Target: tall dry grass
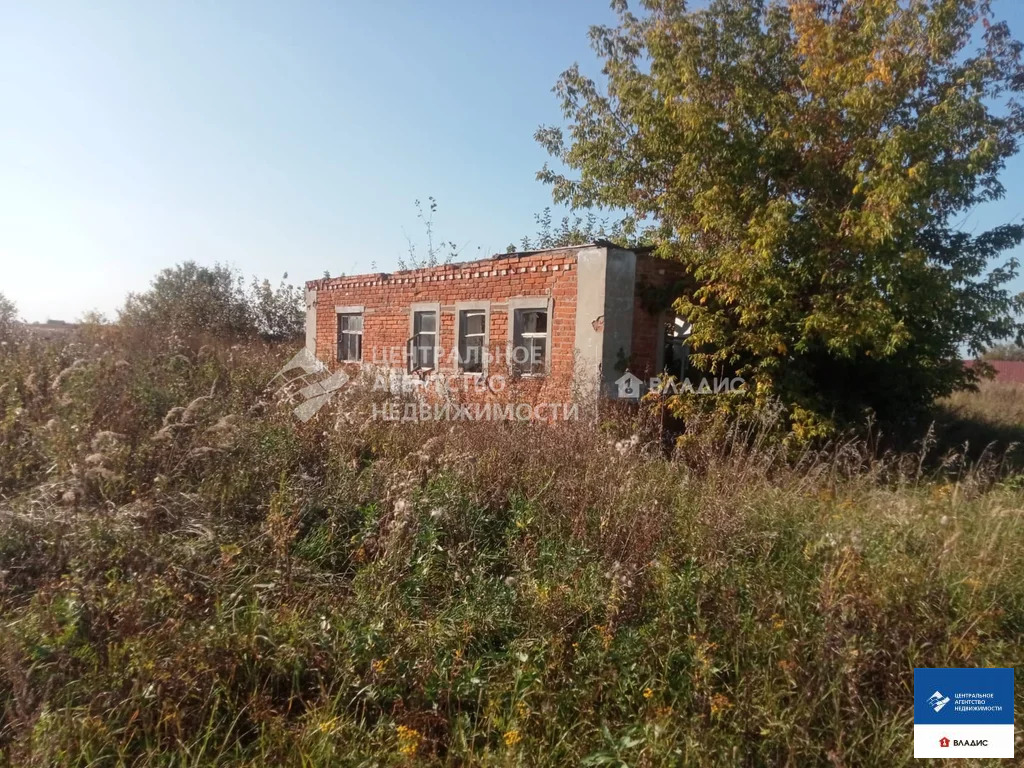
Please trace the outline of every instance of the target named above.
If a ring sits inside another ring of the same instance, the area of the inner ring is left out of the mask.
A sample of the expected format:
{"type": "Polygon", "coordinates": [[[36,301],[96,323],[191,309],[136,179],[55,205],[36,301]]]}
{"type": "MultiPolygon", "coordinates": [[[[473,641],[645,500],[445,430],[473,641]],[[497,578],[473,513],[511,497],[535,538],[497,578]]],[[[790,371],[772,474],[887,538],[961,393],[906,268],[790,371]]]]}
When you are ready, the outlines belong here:
{"type": "Polygon", "coordinates": [[[912,669],[916,666],[1017,666],[1024,660],[1024,489],[998,451],[935,458],[931,443],[915,454],[886,455],[860,439],[796,451],[771,439],[772,422],[694,431],[670,451],[659,426],[645,414],[619,413],[573,423],[394,423],[372,418],[377,396],[353,385],[306,425],[266,385],[291,350],[88,330],[69,344],[19,342],[0,351],[0,705],[0,751],[11,765],[830,765],[898,765],[911,762],[912,669]]]}

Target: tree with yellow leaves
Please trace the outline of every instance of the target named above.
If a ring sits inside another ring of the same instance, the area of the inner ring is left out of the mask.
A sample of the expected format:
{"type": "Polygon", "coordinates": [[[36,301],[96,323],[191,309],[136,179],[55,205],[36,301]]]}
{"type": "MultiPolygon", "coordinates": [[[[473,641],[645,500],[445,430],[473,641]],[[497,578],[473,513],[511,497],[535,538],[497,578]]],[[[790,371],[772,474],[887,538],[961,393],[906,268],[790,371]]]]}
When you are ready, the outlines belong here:
{"type": "Polygon", "coordinates": [[[556,85],[568,127],[541,127],[536,138],[559,163],[538,173],[558,203],[623,211],[626,235],[642,234],[657,244],[659,255],[685,263],[695,287],[676,298],[675,309],[693,323],[693,362],[704,371],[744,376],[823,432],[873,411],[884,418],[911,415],[956,388],[970,385],[974,373],[959,364],[962,347],[977,353],[997,339],[1022,334],[1017,315],[1024,303],[1005,288],[1018,266],[1012,258],[993,269],[993,258],[1024,239],[1024,227],[1012,223],[978,235],[961,232],[956,225],[974,206],[1003,196],[998,174],[1018,148],[1024,113],[1014,97],[1024,86],[1020,45],[994,16],[987,0],[713,0],[706,8],[690,10],[681,0],[647,0],[638,15],[617,1],[618,25],[591,29],[591,42],[605,65],[599,82],[570,67],[556,85]]]}

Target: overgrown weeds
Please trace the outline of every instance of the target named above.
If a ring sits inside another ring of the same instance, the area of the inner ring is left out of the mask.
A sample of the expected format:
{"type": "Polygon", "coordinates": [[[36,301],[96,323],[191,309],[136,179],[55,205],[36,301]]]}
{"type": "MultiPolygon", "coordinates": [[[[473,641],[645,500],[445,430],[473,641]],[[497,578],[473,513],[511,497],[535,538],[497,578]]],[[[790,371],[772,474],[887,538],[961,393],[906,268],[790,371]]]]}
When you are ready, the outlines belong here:
{"type": "Polygon", "coordinates": [[[861,440],[794,452],[762,437],[757,427],[694,431],[668,453],[662,436],[645,418],[619,413],[592,423],[394,423],[372,418],[367,394],[353,386],[305,425],[265,387],[292,350],[136,337],[111,330],[64,346],[18,343],[0,355],[0,563],[2,754],[13,765],[559,765],[897,765],[911,762],[912,669],[916,666],[1016,666],[1024,662],[1024,484],[991,452],[979,459],[879,454],[861,440]]]}

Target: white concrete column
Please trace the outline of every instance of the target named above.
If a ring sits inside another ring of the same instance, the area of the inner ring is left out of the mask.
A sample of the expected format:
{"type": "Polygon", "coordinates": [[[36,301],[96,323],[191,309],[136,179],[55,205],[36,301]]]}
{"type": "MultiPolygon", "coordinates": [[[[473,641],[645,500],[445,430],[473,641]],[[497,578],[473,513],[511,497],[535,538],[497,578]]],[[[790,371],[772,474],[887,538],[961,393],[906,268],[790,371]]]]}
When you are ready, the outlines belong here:
{"type": "Polygon", "coordinates": [[[308,351],[315,356],[316,352],[317,324],[316,312],[317,302],[317,290],[308,288],[305,292],[306,320],[305,325],[305,346],[308,351]]]}
{"type": "Polygon", "coordinates": [[[614,383],[623,373],[618,368],[620,361],[629,357],[631,353],[635,285],[636,256],[632,251],[601,246],[579,250],[577,257],[577,294],[574,354],[574,384],[578,394],[587,399],[603,396],[610,397],[615,395],[614,383]]]}

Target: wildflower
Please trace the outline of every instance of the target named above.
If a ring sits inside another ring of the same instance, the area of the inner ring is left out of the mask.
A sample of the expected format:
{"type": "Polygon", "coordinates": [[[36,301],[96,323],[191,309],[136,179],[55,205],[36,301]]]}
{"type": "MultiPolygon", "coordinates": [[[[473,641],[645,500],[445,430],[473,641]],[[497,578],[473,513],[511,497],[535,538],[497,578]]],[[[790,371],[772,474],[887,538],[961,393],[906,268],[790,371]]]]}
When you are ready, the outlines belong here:
{"type": "Polygon", "coordinates": [[[408,756],[414,755],[417,751],[422,740],[422,734],[415,729],[400,724],[397,728],[399,746],[398,751],[402,754],[408,756]]]}
{"type": "Polygon", "coordinates": [[[389,658],[383,658],[385,659],[373,660],[371,663],[371,668],[373,672],[379,674],[383,673],[387,666],[389,662],[389,658]]]}
{"type": "Polygon", "coordinates": [[[710,669],[713,661],[712,654],[717,647],[717,643],[699,642],[694,650],[694,656],[698,663],[706,670],[710,669]]]}
{"type": "Polygon", "coordinates": [[[332,732],[336,723],[337,718],[332,718],[325,721],[321,721],[317,727],[320,733],[327,734],[332,732]]]}
{"type": "Polygon", "coordinates": [[[777,630],[781,630],[785,625],[785,621],[777,614],[773,614],[772,618],[771,616],[773,629],[777,630]]]}
{"type": "Polygon", "coordinates": [[[727,697],[720,693],[713,695],[711,702],[711,715],[718,715],[732,707],[732,703],[727,697]]]}
{"type": "Polygon", "coordinates": [[[505,732],[503,738],[506,746],[513,747],[521,741],[522,737],[521,733],[517,730],[510,730],[505,732]]]}
{"type": "Polygon", "coordinates": [[[644,688],[643,695],[644,699],[651,699],[653,696],[653,691],[650,687],[644,688]]]}

